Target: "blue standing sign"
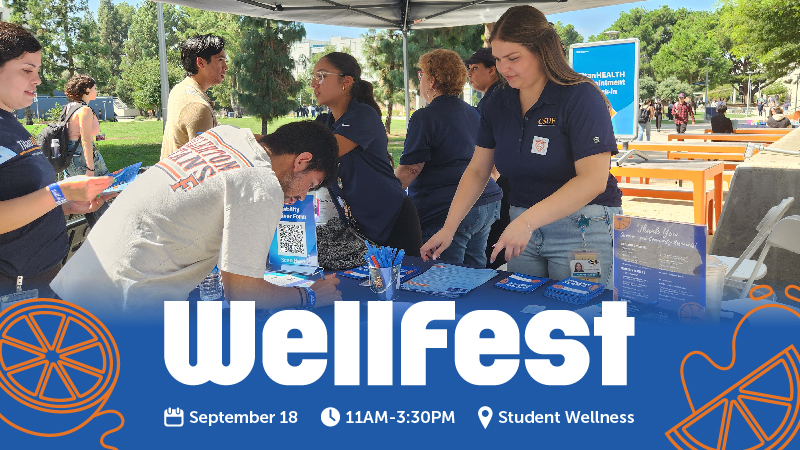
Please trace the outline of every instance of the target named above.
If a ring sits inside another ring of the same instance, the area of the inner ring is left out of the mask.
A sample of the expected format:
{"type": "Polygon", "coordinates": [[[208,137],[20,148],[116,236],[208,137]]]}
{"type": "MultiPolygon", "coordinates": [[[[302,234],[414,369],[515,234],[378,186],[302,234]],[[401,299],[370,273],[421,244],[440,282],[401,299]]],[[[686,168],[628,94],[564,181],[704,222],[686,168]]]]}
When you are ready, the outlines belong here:
{"type": "Polygon", "coordinates": [[[612,109],[611,113],[614,132],[618,139],[634,139],[637,134],[637,123],[639,80],[639,40],[635,38],[576,44],[570,45],[570,63],[575,71],[592,79],[604,93],[610,102],[612,109]]]}
{"type": "Polygon", "coordinates": [[[308,195],[303,201],[298,201],[291,205],[284,205],[283,213],[271,245],[269,253],[269,265],[278,271],[287,266],[310,266],[316,268],[318,264],[315,222],[315,205],[314,196],[308,195]]]}
{"type": "Polygon", "coordinates": [[[614,299],[655,306],[682,323],[704,322],[705,318],[706,278],[706,226],[657,220],[620,215],[614,217],[614,299]]]}

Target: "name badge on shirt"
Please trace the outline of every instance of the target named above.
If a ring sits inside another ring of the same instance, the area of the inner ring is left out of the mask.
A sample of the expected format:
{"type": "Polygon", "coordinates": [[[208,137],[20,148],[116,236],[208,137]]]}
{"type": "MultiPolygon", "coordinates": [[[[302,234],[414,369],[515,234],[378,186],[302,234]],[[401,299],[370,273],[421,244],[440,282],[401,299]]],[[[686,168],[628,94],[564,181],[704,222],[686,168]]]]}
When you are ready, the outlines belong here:
{"type": "Polygon", "coordinates": [[[549,142],[549,138],[534,136],[533,142],[532,144],[531,153],[540,155],[544,156],[547,152],[549,142]]]}

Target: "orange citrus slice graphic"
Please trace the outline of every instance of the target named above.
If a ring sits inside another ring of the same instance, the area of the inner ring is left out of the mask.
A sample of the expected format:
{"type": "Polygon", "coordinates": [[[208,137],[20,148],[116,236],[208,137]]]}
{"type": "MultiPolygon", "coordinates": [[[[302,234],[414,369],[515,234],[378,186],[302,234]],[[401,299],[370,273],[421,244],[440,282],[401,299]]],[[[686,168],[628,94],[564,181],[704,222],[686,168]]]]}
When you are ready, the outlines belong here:
{"type": "Polygon", "coordinates": [[[57,429],[57,419],[48,421],[46,431],[29,429],[30,425],[21,426],[8,416],[5,408],[0,409],[0,419],[24,433],[41,436],[62,436],[81,428],[95,417],[111,412],[123,417],[114,411],[101,411],[118,379],[120,360],[116,343],[105,325],[86,310],[70,303],[51,299],[36,299],[17,303],[0,314],[0,388],[19,403],[42,413],[70,414],[90,410],[88,417],[81,416],[77,427],[75,421],[63,421],[62,429],[57,429]]]}
{"type": "MultiPolygon", "coordinates": [[[[703,353],[698,351],[692,352],[685,357],[681,369],[681,376],[689,404],[694,412],[667,432],[666,436],[676,448],[699,450],[761,450],[784,449],[792,440],[800,427],[800,355],[794,345],[790,345],[701,407],[695,410],[687,389],[683,371],[686,361],[693,355],[701,355],[718,370],[728,370],[733,367],[736,356],[735,340],[741,325],[749,315],[771,305],[765,305],[750,312],[741,320],[734,333],[733,359],[728,366],[722,367],[715,363],[703,353]]],[[[792,312],[788,307],[772,306],[782,308],[792,312]]]]}

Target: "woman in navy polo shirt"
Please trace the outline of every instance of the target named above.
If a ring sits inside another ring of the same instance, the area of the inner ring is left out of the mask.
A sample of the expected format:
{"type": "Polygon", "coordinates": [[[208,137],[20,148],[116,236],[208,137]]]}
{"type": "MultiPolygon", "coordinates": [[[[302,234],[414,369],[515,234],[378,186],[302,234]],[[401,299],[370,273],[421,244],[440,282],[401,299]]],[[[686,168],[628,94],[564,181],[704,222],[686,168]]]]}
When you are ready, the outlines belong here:
{"type": "Polygon", "coordinates": [[[387,147],[387,136],[381,120],[380,109],[373,97],[372,83],[361,79],[361,69],[354,57],[343,52],[332,52],[320,59],[314,67],[311,85],[318,103],[329,107],[331,112],[327,118],[327,124],[333,132],[339,145],[339,175],[337,185],[331,186],[331,191],[346,202],[345,218],[348,223],[370,240],[379,245],[402,249],[409,255],[418,256],[422,241],[419,220],[414,203],[408,198],[393,171],[387,147]]]}
{"type": "Polygon", "coordinates": [[[507,86],[497,90],[487,101],[482,113],[475,153],[461,180],[443,229],[426,242],[421,250],[423,258],[437,258],[450,244],[459,223],[479,197],[494,165],[510,182],[511,222],[494,246],[492,259],[504,249],[510,271],[557,279],[570,277],[572,252],[583,249],[596,251],[601,265],[601,279],[609,288],[612,277],[612,215],[621,213],[621,193],[609,171],[611,155],[617,152],[614,134],[603,94],[588,78],[578,74],[571,69],[563,53],[560,38],[540,11],[530,6],[518,6],[508,9],[495,25],[490,40],[499,71],[507,81],[507,86]]]}
{"type": "Polygon", "coordinates": [[[113,181],[113,177],[73,177],[57,182],[54,170],[34,139],[18,120],[14,111],[31,105],[38,86],[41,82],[38,72],[41,65],[41,45],[32,34],[19,25],[0,21],[0,87],[0,150],[0,296],[14,292],[17,276],[23,276],[23,290],[38,289],[40,297],[54,297],[48,285],[60,269],[62,259],[67,255],[69,243],[66,231],[65,214],[83,214],[96,211],[108,196],[97,197],[113,181]]]}
{"type": "MultiPolygon", "coordinates": [[[[419,62],[420,92],[429,105],[415,112],[411,119],[400,164],[395,171],[403,186],[409,188],[409,197],[413,200],[419,214],[423,240],[427,240],[442,228],[458,184],[473,154],[480,120],[477,110],[459,98],[467,79],[467,69],[458,54],[453,51],[439,49],[421,56],[419,62]]],[[[460,224],[453,237],[453,243],[440,255],[440,259],[446,262],[485,267],[487,258],[485,252],[488,235],[492,225],[499,217],[502,192],[494,180],[490,179],[478,200],[460,224]]]]}

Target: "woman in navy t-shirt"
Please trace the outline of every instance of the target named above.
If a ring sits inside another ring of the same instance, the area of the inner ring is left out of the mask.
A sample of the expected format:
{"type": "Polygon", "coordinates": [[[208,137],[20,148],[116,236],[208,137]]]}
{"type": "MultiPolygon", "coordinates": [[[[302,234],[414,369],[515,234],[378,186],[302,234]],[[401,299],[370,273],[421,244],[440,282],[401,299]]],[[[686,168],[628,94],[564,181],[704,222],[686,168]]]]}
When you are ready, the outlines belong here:
{"type": "Polygon", "coordinates": [[[406,195],[394,173],[387,148],[388,142],[386,133],[381,121],[380,110],[373,97],[372,83],[361,79],[361,70],[355,58],[346,53],[332,52],[320,59],[314,67],[311,85],[318,103],[329,107],[331,111],[327,118],[327,124],[333,132],[339,145],[339,177],[330,190],[346,202],[345,221],[366,237],[379,245],[402,249],[409,255],[418,256],[422,241],[419,220],[414,204],[406,195]]]}
{"type": "Polygon", "coordinates": [[[424,259],[438,257],[451,243],[454,230],[479,197],[494,165],[510,182],[511,222],[494,246],[492,259],[504,249],[510,271],[557,279],[570,277],[572,269],[573,252],[591,249],[601,266],[601,281],[611,288],[613,215],[621,213],[621,193],[609,171],[611,155],[617,152],[615,139],[604,96],[588,78],[572,71],[563,53],[559,36],[539,10],[529,6],[511,7],[496,23],[490,38],[498,70],[508,83],[494,93],[483,108],[475,153],[460,182],[444,228],[425,243],[421,251],[424,259]]]}
{"type": "Polygon", "coordinates": [[[57,273],[68,250],[65,214],[83,214],[97,210],[106,197],[97,197],[113,181],[113,177],[73,177],[56,183],[55,171],[33,138],[17,119],[15,111],[31,105],[38,86],[41,82],[38,72],[41,65],[41,45],[29,32],[19,25],[0,21],[0,127],[0,295],[13,293],[18,275],[23,277],[23,290],[38,289],[40,297],[53,297],[48,284],[57,273]]]}
{"type": "MultiPolygon", "coordinates": [[[[415,112],[411,119],[399,165],[395,171],[403,186],[409,188],[409,196],[414,202],[420,217],[423,239],[427,240],[443,227],[452,200],[459,182],[474,152],[480,117],[476,109],[459,98],[467,79],[467,71],[464,63],[455,51],[438,49],[421,56],[419,62],[420,92],[428,103],[426,107],[415,112]]],[[[491,225],[499,218],[502,190],[491,178],[480,197],[454,233],[453,243],[440,257],[442,261],[479,267],[486,267],[486,245],[491,225]]]]}

